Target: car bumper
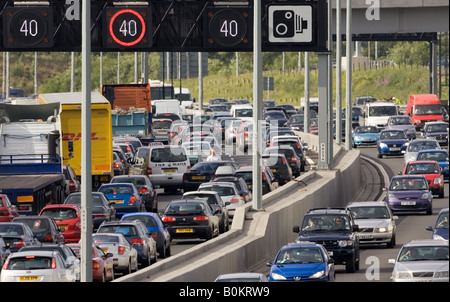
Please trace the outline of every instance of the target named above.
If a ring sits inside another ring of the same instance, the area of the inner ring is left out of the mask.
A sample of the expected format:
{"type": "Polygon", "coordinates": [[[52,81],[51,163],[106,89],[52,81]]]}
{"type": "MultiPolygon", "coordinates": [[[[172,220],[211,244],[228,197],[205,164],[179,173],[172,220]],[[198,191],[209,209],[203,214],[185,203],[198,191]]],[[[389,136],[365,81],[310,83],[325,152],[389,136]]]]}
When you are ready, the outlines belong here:
{"type": "Polygon", "coordinates": [[[179,173],[177,174],[158,174],[148,175],[153,185],[158,185],[162,188],[169,187],[180,187],[182,183],[183,175],[183,173],[179,173]]]}
{"type": "Polygon", "coordinates": [[[78,243],[80,240],[81,236],[81,232],[79,231],[77,232],[62,232],[62,234],[64,237],[65,243],[78,243]]]}
{"type": "Polygon", "coordinates": [[[205,225],[203,226],[173,226],[167,227],[172,239],[182,239],[197,238],[201,238],[210,237],[212,232],[212,231],[209,225],[205,225]]]}
{"type": "Polygon", "coordinates": [[[393,212],[401,212],[418,211],[420,212],[429,210],[432,206],[432,205],[431,201],[419,199],[417,200],[401,200],[393,201],[387,200],[387,203],[390,208],[393,212]]]}

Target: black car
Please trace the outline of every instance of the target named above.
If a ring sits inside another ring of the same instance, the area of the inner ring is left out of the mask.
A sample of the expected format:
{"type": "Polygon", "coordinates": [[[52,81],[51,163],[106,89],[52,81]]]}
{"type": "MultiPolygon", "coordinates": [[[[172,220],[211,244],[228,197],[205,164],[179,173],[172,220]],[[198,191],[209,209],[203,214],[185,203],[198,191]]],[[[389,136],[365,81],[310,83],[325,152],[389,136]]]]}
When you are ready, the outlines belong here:
{"type": "Polygon", "coordinates": [[[32,215],[30,216],[23,216],[15,217],[11,222],[17,222],[26,224],[31,230],[40,243],[65,243],[64,237],[58,227],[54,219],[47,216],[42,216],[32,215]]]}
{"type": "Polygon", "coordinates": [[[215,211],[216,214],[219,218],[219,233],[223,233],[229,230],[230,218],[228,209],[218,193],[214,191],[190,191],[192,192],[187,192],[183,194],[182,199],[188,199],[203,200],[207,202],[210,206],[213,212],[215,211]]]}
{"type": "Polygon", "coordinates": [[[289,146],[293,148],[297,154],[301,161],[301,172],[305,172],[306,162],[306,155],[304,151],[303,147],[299,141],[295,139],[281,138],[271,143],[270,147],[280,147],[289,146]]]}
{"type": "Polygon", "coordinates": [[[227,161],[208,161],[200,162],[196,164],[187,172],[183,176],[182,187],[185,192],[189,191],[193,191],[197,190],[201,183],[207,182],[211,180],[219,166],[230,166],[235,169],[239,168],[237,162],[225,160],[227,161]]]}
{"type": "Polygon", "coordinates": [[[448,146],[449,142],[449,125],[447,122],[439,121],[437,122],[430,122],[426,123],[423,130],[424,130],[423,137],[426,138],[430,139],[434,139],[438,142],[440,146],[448,146]]]}
{"type": "MultiPolygon", "coordinates": [[[[95,230],[105,221],[112,221],[116,220],[116,210],[114,206],[114,203],[110,202],[104,194],[100,192],[91,192],[92,196],[92,213],[93,217],[92,218],[93,226],[95,230]]],[[[81,206],[81,192],[71,194],[65,199],[64,204],[75,204],[81,206]]]]}
{"type": "Polygon", "coordinates": [[[151,212],[158,212],[158,204],[157,193],[151,182],[150,178],[146,175],[123,175],[119,176],[116,176],[111,179],[110,183],[131,183],[135,185],[139,192],[145,205],[146,211],[151,212]]]}
{"type": "Polygon", "coordinates": [[[296,177],[300,176],[300,174],[302,170],[302,164],[301,159],[297,154],[293,148],[289,146],[285,146],[283,147],[270,147],[265,149],[264,152],[266,154],[283,154],[291,167],[293,176],[296,177]]]}
{"type": "MultiPolygon", "coordinates": [[[[238,177],[242,177],[245,181],[249,189],[252,190],[253,180],[253,167],[251,166],[242,166],[236,171],[234,175],[238,177]]],[[[262,193],[263,195],[269,193],[274,189],[273,184],[272,184],[274,179],[271,178],[271,177],[265,169],[261,169],[262,175],[262,193]]]]}
{"type": "Polygon", "coordinates": [[[7,247],[9,247],[11,253],[16,252],[24,246],[34,245],[38,244],[38,242],[30,228],[26,224],[15,222],[0,222],[0,238],[4,238],[3,239],[7,247]]]}
{"type": "Polygon", "coordinates": [[[335,264],[345,264],[347,273],[352,273],[359,270],[360,256],[360,246],[357,234],[359,229],[353,219],[351,212],[348,208],[312,208],[304,216],[303,221],[301,226],[294,226],[293,231],[299,234],[297,241],[304,241],[315,242],[323,245],[330,254],[332,259],[334,259],[335,264]]]}
{"type": "Polygon", "coordinates": [[[304,131],[304,114],[294,114],[290,116],[288,121],[286,124],[286,126],[295,131],[304,131]]]}
{"type": "Polygon", "coordinates": [[[262,157],[263,162],[270,168],[279,184],[282,185],[287,183],[293,179],[293,175],[292,170],[284,154],[278,153],[273,153],[271,154],[263,154],[262,157]]]}
{"type": "Polygon", "coordinates": [[[213,211],[206,201],[190,199],[184,199],[182,200],[175,200],[170,202],[163,214],[162,219],[163,222],[168,229],[171,235],[171,238],[179,238],[183,239],[188,238],[199,238],[208,240],[219,235],[219,219],[216,215],[216,211],[213,211]]]}
{"type": "Polygon", "coordinates": [[[138,262],[141,267],[146,267],[153,263],[157,261],[157,247],[156,242],[148,231],[146,227],[142,222],[138,220],[132,221],[121,221],[105,222],[101,225],[97,231],[97,233],[122,233],[129,243],[136,249],[138,256],[138,262]]]}
{"type": "Polygon", "coordinates": [[[288,121],[288,120],[284,112],[282,111],[276,110],[272,110],[270,111],[266,111],[263,116],[264,120],[265,120],[275,126],[284,127],[285,127],[288,121]]]}

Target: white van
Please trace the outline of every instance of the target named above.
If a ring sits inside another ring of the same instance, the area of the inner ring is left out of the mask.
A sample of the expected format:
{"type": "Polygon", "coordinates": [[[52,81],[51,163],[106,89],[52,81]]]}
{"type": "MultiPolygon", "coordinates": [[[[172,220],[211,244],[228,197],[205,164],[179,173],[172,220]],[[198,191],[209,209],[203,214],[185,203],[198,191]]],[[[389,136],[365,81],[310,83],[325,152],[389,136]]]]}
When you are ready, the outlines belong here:
{"type": "Polygon", "coordinates": [[[196,100],[194,100],[190,91],[188,88],[181,88],[181,92],[180,93],[180,88],[175,87],[174,90],[174,92],[175,98],[179,100],[183,108],[193,109],[194,101],[196,100]]]}
{"type": "Polygon", "coordinates": [[[397,105],[393,103],[389,102],[382,102],[376,101],[378,102],[370,102],[365,104],[364,111],[364,115],[360,117],[359,125],[364,126],[375,126],[380,130],[386,128],[389,117],[395,115],[399,114],[397,105]]]}
{"type": "Polygon", "coordinates": [[[178,114],[181,118],[181,115],[185,113],[185,109],[181,106],[179,101],[175,99],[168,99],[166,100],[152,100],[152,112],[154,115],[159,114],[167,113],[178,114]]]}
{"type": "Polygon", "coordinates": [[[253,109],[252,105],[248,104],[239,104],[235,105],[232,105],[230,109],[230,114],[234,117],[240,118],[241,119],[245,121],[253,121],[253,109]]]}
{"type": "Polygon", "coordinates": [[[153,185],[163,188],[168,192],[176,192],[182,185],[183,174],[190,169],[190,162],[185,147],[173,145],[156,145],[152,146],[139,148],[134,157],[134,165],[131,170],[135,174],[143,174],[148,175],[153,185]]]}

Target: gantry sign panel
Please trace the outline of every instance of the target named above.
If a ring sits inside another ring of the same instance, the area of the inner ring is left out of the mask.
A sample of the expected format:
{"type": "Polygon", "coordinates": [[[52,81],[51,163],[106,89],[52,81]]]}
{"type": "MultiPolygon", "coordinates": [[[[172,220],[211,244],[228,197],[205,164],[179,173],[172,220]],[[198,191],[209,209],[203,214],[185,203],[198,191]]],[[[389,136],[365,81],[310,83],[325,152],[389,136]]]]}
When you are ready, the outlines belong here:
{"type": "MultiPolygon", "coordinates": [[[[91,0],[91,51],[147,51],[151,52],[172,51],[253,51],[254,2],[242,0],[221,1],[203,0],[176,0],[120,1],[91,0]]],[[[9,1],[0,0],[0,12],[1,40],[0,47],[2,51],[81,51],[81,17],[83,0],[9,1]]],[[[263,51],[326,51],[327,27],[327,9],[325,0],[294,1],[261,0],[261,7],[261,43],[263,51]]]]}

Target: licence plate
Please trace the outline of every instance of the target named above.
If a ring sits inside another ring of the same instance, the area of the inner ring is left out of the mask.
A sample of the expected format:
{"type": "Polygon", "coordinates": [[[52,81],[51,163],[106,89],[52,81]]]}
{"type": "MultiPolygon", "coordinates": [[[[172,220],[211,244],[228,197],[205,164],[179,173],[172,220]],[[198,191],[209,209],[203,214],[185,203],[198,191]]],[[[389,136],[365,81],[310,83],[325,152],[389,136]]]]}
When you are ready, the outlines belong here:
{"type": "Polygon", "coordinates": [[[111,202],[117,204],[122,204],[123,202],[123,200],[108,200],[111,202]]]}
{"type": "Polygon", "coordinates": [[[276,172],[278,170],[274,169],[271,169],[272,172],[276,172]]]}
{"type": "Polygon", "coordinates": [[[359,234],[359,237],[362,239],[372,239],[373,237],[373,235],[371,234],[359,234]]]}
{"type": "Polygon", "coordinates": [[[105,254],[108,253],[108,248],[101,248],[101,249],[105,254]]]}
{"type": "Polygon", "coordinates": [[[204,176],[192,176],[192,180],[205,180],[206,177],[204,176]]]}
{"type": "Polygon", "coordinates": [[[397,147],[395,148],[389,148],[390,151],[399,151],[402,149],[397,147]]]}
{"type": "Polygon", "coordinates": [[[177,170],[175,169],[163,169],[163,172],[166,173],[176,173],[177,170]]]}
{"type": "Polygon", "coordinates": [[[58,227],[60,230],[64,230],[62,229],[66,230],[68,226],[69,225],[58,225],[58,227]]]}
{"type": "Polygon", "coordinates": [[[158,130],[157,133],[160,134],[165,134],[168,132],[164,130],[158,130]]]}
{"type": "Polygon", "coordinates": [[[20,278],[19,276],[19,281],[38,281],[39,279],[39,277],[37,276],[21,276],[20,278]]]}
{"type": "Polygon", "coordinates": [[[416,205],[416,202],[414,201],[403,201],[402,200],[401,205],[408,206],[416,205]]]}
{"type": "Polygon", "coordinates": [[[176,233],[193,233],[193,229],[191,228],[185,228],[181,229],[176,229],[176,233]]]}

